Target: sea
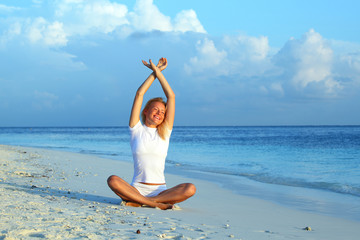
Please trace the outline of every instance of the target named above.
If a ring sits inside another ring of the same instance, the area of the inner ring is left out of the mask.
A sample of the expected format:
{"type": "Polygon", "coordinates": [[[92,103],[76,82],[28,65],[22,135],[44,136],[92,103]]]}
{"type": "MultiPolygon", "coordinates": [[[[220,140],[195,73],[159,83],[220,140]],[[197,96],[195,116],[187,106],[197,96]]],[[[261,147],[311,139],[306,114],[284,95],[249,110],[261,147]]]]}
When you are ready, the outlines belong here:
{"type": "MultiPolygon", "coordinates": [[[[175,126],[172,132],[166,166],[166,172],[201,179],[212,182],[237,193],[266,200],[292,208],[360,221],[360,126],[241,126],[185,127],[175,126]]],[[[0,144],[41,148],[94,155],[115,160],[132,162],[132,157],[129,141],[129,132],[128,127],[1,127],[0,132],[0,144]]]]}

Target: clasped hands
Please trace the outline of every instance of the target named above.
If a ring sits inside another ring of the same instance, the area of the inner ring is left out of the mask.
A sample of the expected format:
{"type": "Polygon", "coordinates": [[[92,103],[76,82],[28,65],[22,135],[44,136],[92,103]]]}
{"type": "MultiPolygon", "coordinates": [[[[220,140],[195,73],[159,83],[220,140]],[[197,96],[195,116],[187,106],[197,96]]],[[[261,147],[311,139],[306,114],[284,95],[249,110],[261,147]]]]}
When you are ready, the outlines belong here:
{"type": "Polygon", "coordinates": [[[155,72],[158,70],[163,71],[167,66],[167,59],[165,58],[160,58],[157,65],[155,67],[155,64],[151,61],[153,60],[149,59],[149,63],[145,62],[147,61],[142,60],[143,64],[147,67],[155,72]]]}

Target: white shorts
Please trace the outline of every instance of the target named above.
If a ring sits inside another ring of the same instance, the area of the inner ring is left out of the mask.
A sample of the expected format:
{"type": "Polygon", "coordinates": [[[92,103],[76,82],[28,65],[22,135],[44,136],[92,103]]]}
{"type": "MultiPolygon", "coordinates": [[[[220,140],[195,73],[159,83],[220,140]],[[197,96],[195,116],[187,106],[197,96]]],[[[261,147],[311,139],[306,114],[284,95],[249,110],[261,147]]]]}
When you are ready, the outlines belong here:
{"type": "Polygon", "coordinates": [[[132,186],[136,188],[140,193],[142,195],[146,197],[152,197],[156,196],[163,191],[167,189],[166,184],[160,185],[149,185],[136,182],[131,184],[133,185],[132,186]]]}

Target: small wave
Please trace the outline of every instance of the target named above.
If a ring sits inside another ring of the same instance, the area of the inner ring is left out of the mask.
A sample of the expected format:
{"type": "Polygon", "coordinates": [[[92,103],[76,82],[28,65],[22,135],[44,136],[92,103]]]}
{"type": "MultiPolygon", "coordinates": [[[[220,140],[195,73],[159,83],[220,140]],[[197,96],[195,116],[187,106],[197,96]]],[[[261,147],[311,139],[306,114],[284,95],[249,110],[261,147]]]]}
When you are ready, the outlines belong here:
{"type": "Polygon", "coordinates": [[[276,176],[272,176],[268,174],[254,173],[249,172],[235,173],[228,169],[222,168],[212,168],[201,166],[196,166],[187,164],[183,164],[179,162],[172,160],[167,160],[168,163],[174,166],[180,167],[186,170],[194,170],[204,172],[244,177],[251,180],[268,184],[273,184],[286,186],[308,188],[322,190],[343,194],[347,194],[355,196],[360,197],[360,186],[330,182],[310,182],[302,179],[283,177],[276,176]]]}
{"type": "Polygon", "coordinates": [[[305,180],[292,178],[288,178],[280,177],[270,176],[266,174],[252,174],[244,173],[242,174],[234,174],[237,175],[242,176],[256,181],[265,183],[281,185],[295,187],[309,188],[329,191],[338,193],[343,194],[349,194],[355,196],[360,197],[360,186],[353,186],[346,184],[327,182],[309,182],[305,180]]]}
{"type": "Polygon", "coordinates": [[[104,151],[92,150],[80,150],[79,152],[81,153],[94,155],[98,155],[113,156],[118,156],[122,154],[117,153],[104,151]]]}

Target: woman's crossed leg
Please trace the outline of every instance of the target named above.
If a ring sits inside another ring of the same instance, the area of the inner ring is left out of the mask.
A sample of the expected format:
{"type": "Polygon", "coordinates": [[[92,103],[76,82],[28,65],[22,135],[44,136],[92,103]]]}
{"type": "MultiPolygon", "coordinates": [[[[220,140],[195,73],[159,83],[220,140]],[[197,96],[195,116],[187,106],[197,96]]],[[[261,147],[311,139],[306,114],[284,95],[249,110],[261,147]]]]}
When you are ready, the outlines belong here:
{"type": "Polygon", "coordinates": [[[134,187],[118,176],[112,175],[107,180],[109,186],[122,200],[127,202],[126,205],[129,206],[137,206],[146,205],[152,207],[157,207],[163,210],[170,209],[173,207],[173,204],[181,202],[187,199],[195,194],[196,190],[195,186],[190,183],[186,183],[180,184],[174,187],[163,191],[156,196],[152,197],[146,197],[140,194],[140,192],[134,187]]]}

